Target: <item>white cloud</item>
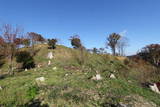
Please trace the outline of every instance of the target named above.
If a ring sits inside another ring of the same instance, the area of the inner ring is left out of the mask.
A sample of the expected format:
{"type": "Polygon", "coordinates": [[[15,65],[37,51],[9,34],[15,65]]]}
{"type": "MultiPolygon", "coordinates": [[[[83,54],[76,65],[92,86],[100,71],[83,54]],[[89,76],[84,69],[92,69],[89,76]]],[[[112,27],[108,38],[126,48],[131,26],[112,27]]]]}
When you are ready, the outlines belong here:
{"type": "Polygon", "coordinates": [[[124,30],[118,34],[122,35],[120,36],[126,36],[128,32],[127,30],[124,30]]]}

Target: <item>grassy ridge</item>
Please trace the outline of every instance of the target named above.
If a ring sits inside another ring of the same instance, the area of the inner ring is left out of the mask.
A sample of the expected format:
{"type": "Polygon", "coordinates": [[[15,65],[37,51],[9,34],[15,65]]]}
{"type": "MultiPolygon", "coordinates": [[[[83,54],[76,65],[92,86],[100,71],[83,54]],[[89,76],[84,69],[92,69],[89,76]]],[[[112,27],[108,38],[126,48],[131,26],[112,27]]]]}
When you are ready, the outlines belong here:
{"type": "Polygon", "coordinates": [[[160,106],[160,96],[153,92],[148,89],[145,89],[141,87],[138,80],[133,76],[137,75],[138,68],[132,68],[128,65],[124,64],[124,61],[112,56],[108,55],[88,54],[90,53],[85,52],[82,54],[77,50],[71,49],[63,46],[59,46],[54,50],[48,50],[46,45],[40,45],[36,48],[40,49],[35,58],[36,63],[42,65],[42,68],[37,68],[22,72],[16,73],[15,76],[7,77],[0,80],[0,85],[3,88],[0,92],[0,105],[6,107],[19,107],[17,106],[23,107],[28,106],[34,102],[38,99],[41,103],[42,106],[46,104],[51,107],[59,107],[63,106],[72,107],[78,106],[79,107],[91,107],[96,106],[103,107],[112,106],[109,104],[118,104],[119,102],[128,103],[136,101],[140,97],[144,98],[144,102],[152,102],[160,106]],[[47,66],[48,59],[46,57],[48,52],[53,51],[54,55],[51,66],[47,66]],[[95,81],[90,79],[89,78],[95,75],[97,71],[100,73],[103,79],[99,81],[95,81]],[[45,77],[45,82],[43,83],[37,84],[35,80],[38,77],[45,77]],[[110,79],[109,77],[111,73],[114,73],[117,79],[110,79]],[[56,66],[56,70],[52,69],[56,66]],[[130,96],[129,101],[127,100],[130,96]],[[81,60],[83,58],[86,60],[81,60]]]}

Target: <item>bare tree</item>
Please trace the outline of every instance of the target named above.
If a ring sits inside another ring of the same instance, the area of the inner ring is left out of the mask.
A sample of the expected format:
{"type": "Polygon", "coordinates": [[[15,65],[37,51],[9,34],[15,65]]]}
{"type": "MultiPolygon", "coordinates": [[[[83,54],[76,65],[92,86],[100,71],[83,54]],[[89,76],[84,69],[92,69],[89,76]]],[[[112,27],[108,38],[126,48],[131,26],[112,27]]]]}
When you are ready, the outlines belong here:
{"type": "Polygon", "coordinates": [[[43,36],[39,34],[34,32],[29,32],[27,33],[30,40],[31,48],[31,55],[33,56],[35,53],[34,45],[38,43],[39,41],[41,43],[45,41],[46,40],[42,37],[43,36]]]}
{"type": "Polygon", "coordinates": [[[112,50],[113,55],[116,55],[116,46],[118,42],[118,41],[121,37],[121,35],[114,33],[112,33],[112,35],[111,33],[107,39],[107,41],[106,45],[110,47],[112,50]]]}
{"type": "Polygon", "coordinates": [[[4,24],[1,29],[1,38],[4,42],[5,51],[5,55],[8,59],[9,68],[8,71],[9,74],[14,74],[13,69],[13,59],[18,48],[17,45],[19,45],[18,38],[22,38],[23,34],[21,29],[17,27],[13,27],[9,24],[4,24]]]}
{"type": "Polygon", "coordinates": [[[128,42],[128,38],[124,37],[125,36],[120,36],[122,37],[118,40],[117,44],[116,48],[117,46],[118,54],[121,56],[125,56],[125,48],[129,45],[128,42]]]}

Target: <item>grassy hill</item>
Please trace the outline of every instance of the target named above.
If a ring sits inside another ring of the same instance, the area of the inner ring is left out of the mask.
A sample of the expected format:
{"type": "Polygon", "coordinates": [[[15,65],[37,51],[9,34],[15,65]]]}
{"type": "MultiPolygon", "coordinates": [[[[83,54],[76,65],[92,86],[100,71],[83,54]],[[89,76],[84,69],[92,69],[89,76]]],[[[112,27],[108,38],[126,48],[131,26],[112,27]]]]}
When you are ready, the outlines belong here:
{"type": "MultiPolygon", "coordinates": [[[[40,69],[38,67],[26,71],[18,72],[13,76],[7,76],[1,79],[0,80],[0,85],[2,88],[0,91],[0,106],[3,107],[48,107],[46,106],[53,107],[122,107],[122,105],[127,105],[127,107],[153,107],[160,106],[160,95],[157,94],[146,88],[142,88],[140,83],[147,81],[158,81],[160,77],[153,73],[155,68],[148,64],[143,62],[137,63],[128,59],[124,57],[115,57],[110,55],[98,54],[93,54],[83,51],[83,52],[63,46],[57,46],[57,48],[53,50],[47,48],[47,45],[37,45],[36,47],[39,51],[34,58],[36,65],[41,65],[40,69]],[[53,52],[54,57],[51,61],[51,65],[47,65],[48,61],[47,56],[48,52],[53,52]],[[91,78],[98,73],[102,76],[102,80],[92,80],[91,78]],[[37,82],[35,79],[39,77],[44,77],[46,81],[42,82],[37,82]],[[116,75],[116,79],[111,79],[110,76],[112,74],[116,75]]],[[[2,72],[6,70],[6,67],[2,68],[2,72]]]]}

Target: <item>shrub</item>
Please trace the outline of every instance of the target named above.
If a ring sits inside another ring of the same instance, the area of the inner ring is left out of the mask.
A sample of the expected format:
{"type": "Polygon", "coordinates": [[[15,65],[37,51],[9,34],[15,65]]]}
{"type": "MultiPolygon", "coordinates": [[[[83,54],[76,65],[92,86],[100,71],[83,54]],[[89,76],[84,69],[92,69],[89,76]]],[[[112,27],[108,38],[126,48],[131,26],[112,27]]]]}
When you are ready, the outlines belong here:
{"type": "Polygon", "coordinates": [[[28,94],[27,93],[28,97],[28,98],[32,99],[36,98],[35,97],[38,93],[38,87],[34,86],[30,86],[27,92],[28,94]]]}
{"type": "Polygon", "coordinates": [[[159,66],[160,64],[160,45],[158,44],[150,44],[152,45],[148,45],[143,48],[142,47],[141,53],[140,51],[137,55],[141,57],[143,60],[147,61],[156,66],[159,66]]]}
{"type": "Polygon", "coordinates": [[[25,51],[19,51],[21,52],[17,52],[16,56],[16,60],[18,63],[22,63],[23,68],[22,66],[23,69],[27,68],[28,69],[36,67],[35,66],[34,60],[32,56],[31,56],[29,52],[25,51]]]}
{"type": "Polygon", "coordinates": [[[30,41],[29,39],[23,39],[22,44],[26,46],[24,47],[29,47],[31,42],[30,41]]]}
{"type": "Polygon", "coordinates": [[[2,67],[3,66],[5,62],[4,59],[4,55],[0,55],[0,67],[2,67]]]}
{"type": "Polygon", "coordinates": [[[82,48],[83,47],[80,39],[78,35],[74,35],[76,36],[71,36],[70,39],[71,40],[71,44],[73,47],[74,48],[79,49],[77,48],[82,48]]]}
{"type": "Polygon", "coordinates": [[[130,60],[126,58],[124,61],[125,66],[126,65],[129,65],[130,64],[130,60]]]}
{"type": "Polygon", "coordinates": [[[57,39],[48,39],[48,46],[49,44],[50,48],[55,49],[56,47],[56,43],[58,42],[57,39]]]}

